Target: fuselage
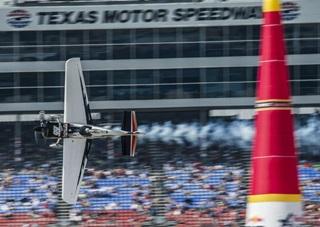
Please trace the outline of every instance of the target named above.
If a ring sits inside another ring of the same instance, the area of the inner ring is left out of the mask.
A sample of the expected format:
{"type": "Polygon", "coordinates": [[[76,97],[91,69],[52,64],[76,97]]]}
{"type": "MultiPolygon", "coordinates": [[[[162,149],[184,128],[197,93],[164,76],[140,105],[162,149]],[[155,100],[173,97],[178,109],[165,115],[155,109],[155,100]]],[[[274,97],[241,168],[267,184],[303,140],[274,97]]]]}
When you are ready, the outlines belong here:
{"type": "Polygon", "coordinates": [[[126,131],[120,130],[114,130],[96,126],[92,125],[85,125],[74,123],[64,123],[53,121],[45,121],[41,127],[36,131],[40,131],[42,135],[46,138],[52,139],[63,138],[88,139],[103,138],[111,136],[124,136],[132,134],[126,131]]]}

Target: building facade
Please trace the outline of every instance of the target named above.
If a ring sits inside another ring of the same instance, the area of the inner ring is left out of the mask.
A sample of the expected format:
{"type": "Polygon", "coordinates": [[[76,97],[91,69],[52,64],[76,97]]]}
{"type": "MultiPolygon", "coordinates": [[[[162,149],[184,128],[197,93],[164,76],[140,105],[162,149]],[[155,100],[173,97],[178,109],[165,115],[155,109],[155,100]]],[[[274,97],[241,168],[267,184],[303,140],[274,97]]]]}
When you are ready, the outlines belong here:
{"type": "MultiPolygon", "coordinates": [[[[113,1],[82,3],[84,2],[20,1],[4,6],[0,9],[0,114],[35,113],[42,109],[54,112],[63,112],[64,74],[64,62],[70,58],[79,56],[82,60],[89,98],[93,112],[119,111],[125,109],[133,109],[155,113],[161,111],[158,117],[170,118],[177,117],[177,113],[187,113],[185,118],[204,119],[208,116],[231,115],[252,115],[257,77],[261,16],[261,1],[248,0],[238,1],[233,0],[217,1],[193,2],[151,1],[145,2],[113,1]]],[[[306,1],[283,1],[283,19],[285,26],[288,60],[290,67],[292,94],[297,113],[311,112],[319,105],[320,37],[320,25],[318,13],[320,2],[316,0],[306,1]]],[[[182,114],[178,118],[184,118],[182,114]]]]}

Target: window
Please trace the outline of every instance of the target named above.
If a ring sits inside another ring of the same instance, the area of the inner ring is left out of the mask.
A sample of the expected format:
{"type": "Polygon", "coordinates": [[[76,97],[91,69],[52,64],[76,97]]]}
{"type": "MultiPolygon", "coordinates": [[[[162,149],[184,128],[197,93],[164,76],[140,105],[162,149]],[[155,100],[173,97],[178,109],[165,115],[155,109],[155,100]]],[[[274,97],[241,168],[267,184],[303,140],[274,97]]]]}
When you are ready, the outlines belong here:
{"type": "Polygon", "coordinates": [[[38,85],[37,82],[38,81],[37,77],[37,73],[20,73],[20,86],[23,87],[37,86],[38,85]]]}
{"type": "Polygon", "coordinates": [[[37,48],[35,47],[21,47],[20,50],[20,59],[18,60],[23,61],[34,61],[41,60],[41,55],[37,53],[37,48]]]}
{"type": "Polygon", "coordinates": [[[165,69],[163,70],[159,70],[159,82],[162,83],[177,83],[177,70],[173,69],[165,69]]]}
{"type": "Polygon", "coordinates": [[[176,39],[177,35],[177,30],[174,28],[160,28],[159,31],[159,42],[176,42],[177,38],[176,39]]]}
{"type": "Polygon", "coordinates": [[[153,58],[154,45],[150,44],[151,45],[145,44],[142,44],[134,46],[136,47],[136,58],[139,59],[144,59],[153,58]]]}
{"type": "Polygon", "coordinates": [[[251,26],[252,32],[252,40],[260,40],[260,34],[261,26],[259,25],[253,25],[255,26],[251,26]]]}
{"type": "Polygon", "coordinates": [[[192,28],[182,28],[182,35],[181,40],[182,42],[199,41],[200,39],[200,28],[198,27],[194,27],[192,28]]]}
{"type": "Polygon", "coordinates": [[[10,103],[14,102],[14,89],[0,89],[0,102],[3,103],[10,103]]]}
{"type": "Polygon", "coordinates": [[[6,32],[2,31],[1,33],[0,31],[0,46],[12,46],[13,44],[13,34],[15,33],[11,32],[6,32]]]}
{"type": "Polygon", "coordinates": [[[299,37],[302,38],[315,38],[319,37],[319,31],[318,27],[319,27],[317,23],[312,23],[310,24],[300,24],[300,28],[299,37]]]}
{"type": "Polygon", "coordinates": [[[229,29],[229,35],[228,39],[231,40],[247,40],[247,36],[248,32],[247,30],[247,26],[230,26],[229,29]]]}
{"type": "Polygon", "coordinates": [[[37,45],[38,41],[37,43],[37,32],[33,31],[23,31],[19,32],[19,41],[21,46],[30,45],[37,45]]]}
{"type": "Polygon", "coordinates": [[[301,80],[318,79],[318,74],[319,76],[318,69],[318,65],[301,65],[300,68],[300,78],[301,80]]]}
{"type": "Polygon", "coordinates": [[[114,86],[113,89],[113,99],[116,100],[131,100],[133,98],[131,90],[131,87],[129,86],[114,86]]]}
{"type": "Polygon", "coordinates": [[[36,102],[37,100],[37,93],[38,89],[34,88],[22,88],[24,89],[20,89],[20,102],[36,102]]]}
{"type": "Polygon", "coordinates": [[[223,56],[223,43],[207,43],[206,48],[206,56],[209,57],[219,57],[223,56]]]}
{"type": "Polygon", "coordinates": [[[229,95],[229,97],[247,97],[247,83],[230,83],[229,85],[228,83],[229,91],[227,92],[229,95]]]}
{"type": "Polygon", "coordinates": [[[83,44],[84,42],[83,34],[83,30],[67,30],[66,33],[66,44],[83,44]]]}
{"type": "Polygon", "coordinates": [[[136,84],[153,84],[153,80],[154,78],[153,74],[153,70],[137,70],[136,73],[136,84]]]}
{"type": "Polygon", "coordinates": [[[229,56],[245,56],[247,55],[247,51],[248,47],[247,44],[249,43],[245,42],[230,42],[229,45],[229,56]]]}
{"type": "Polygon", "coordinates": [[[0,76],[0,87],[13,87],[14,85],[14,74],[12,73],[1,73],[0,76]]]}
{"type": "Polygon", "coordinates": [[[108,99],[109,99],[108,96],[108,90],[109,88],[105,86],[93,86],[95,87],[90,87],[89,90],[90,91],[89,94],[90,94],[89,96],[89,100],[96,101],[104,101],[108,99]]]}
{"type": "Polygon", "coordinates": [[[199,98],[200,96],[200,85],[198,84],[186,84],[188,85],[183,85],[182,88],[182,92],[183,93],[179,94],[183,96],[180,98],[199,98]]]}
{"type": "Polygon", "coordinates": [[[247,81],[247,68],[245,67],[231,67],[233,68],[229,68],[229,81],[247,81]]]}
{"type": "Polygon", "coordinates": [[[183,69],[182,72],[182,79],[183,83],[189,83],[200,82],[200,70],[198,69],[183,69]]]}
{"type": "Polygon", "coordinates": [[[43,92],[44,96],[43,97],[45,102],[53,102],[62,101],[63,88],[45,88],[44,90],[43,88],[43,92]]]}
{"type": "Polygon", "coordinates": [[[60,59],[60,46],[50,46],[48,47],[43,47],[43,52],[41,58],[40,56],[41,60],[46,61],[59,61],[60,59]]]}
{"type": "Polygon", "coordinates": [[[75,57],[82,59],[85,59],[84,50],[83,51],[83,46],[66,46],[66,55],[67,59],[75,57]]]}
{"type": "Polygon", "coordinates": [[[182,44],[182,56],[185,57],[199,57],[200,55],[200,44],[198,43],[184,43],[186,44],[182,44]]]}
{"type": "Polygon", "coordinates": [[[43,31],[42,34],[42,44],[45,45],[57,45],[61,44],[60,38],[61,36],[60,31],[43,31]]]}
{"type": "Polygon", "coordinates": [[[130,59],[130,49],[131,49],[129,45],[114,45],[113,48],[113,59],[130,59]]]}
{"type": "Polygon", "coordinates": [[[132,41],[130,34],[130,30],[128,29],[117,29],[115,30],[111,30],[113,31],[112,40],[113,43],[130,43],[131,39],[132,41]]]}
{"type": "Polygon", "coordinates": [[[223,72],[223,68],[207,68],[205,72],[206,76],[205,79],[206,77],[206,82],[223,82],[224,80],[223,72]]]}
{"type": "Polygon", "coordinates": [[[107,41],[107,35],[106,30],[89,30],[89,43],[92,44],[105,44],[107,41]]]}
{"type": "Polygon", "coordinates": [[[89,57],[88,55],[89,60],[106,60],[107,58],[107,46],[103,45],[97,45],[91,46],[90,44],[89,49],[89,57]]]}
{"type": "Polygon", "coordinates": [[[177,51],[177,49],[178,45],[176,44],[161,44],[163,45],[159,45],[159,57],[162,58],[176,58],[178,56],[177,51]]]}
{"type": "Polygon", "coordinates": [[[138,43],[152,43],[154,40],[154,33],[153,29],[136,29],[135,32],[135,42],[138,43]]]}
{"type": "MultiPolygon", "coordinates": [[[[106,71],[90,71],[90,75],[89,78],[90,82],[87,84],[94,85],[107,85],[108,83],[108,74],[110,74],[110,72],[106,71]]],[[[94,90],[93,88],[92,90],[94,90]]]]}
{"type": "Polygon", "coordinates": [[[118,71],[113,71],[113,84],[131,84],[131,80],[130,71],[128,70],[120,70],[118,71]]]}
{"type": "Polygon", "coordinates": [[[217,83],[215,84],[206,84],[205,87],[206,91],[205,96],[207,98],[219,98],[224,97],[224,88],[225,84],[223,83],[217,83]]]}
{"type": "Polygon", "coordinates": [[[177,91],[177,85],[160,85],[159,88],[160,95],[160,99],[174,99],[178,98],[177,93],[178,89],[177,91]]]}
{"type": "Polygon", "coordinates": [[[4,48],[0,48],[0,62],[4,62],[19,61],[19,56],[14,54],[14,48],[6,48],[2,47],[4,48]]]}
{"type": "Polygon", "coordinates": [[[303,54],[314,54],[319,53],[318,48],[319,44],[318,46],[318,40],[300,40],[300,53],[303,54]]]}
{"type": "Polygon", "coordinates": [[[318,81],[300,81],[300,95],[319,95],[318,86],[318,81]]]}
{"type": "Polygon", "coordinates": [[[206,30],[206,40],[209,41],[219,41],[223,40],[223,28],[222,26],[218,26],[216,27],[207,27],[206,30]]]}
{"type": "Polygon", "coordinates": [[[134,90],[133,92],[136,94],[136,99],[140,100],[149,99],[153,99],[154,89],[153,91],[153,86],[137,86],[134,90]]]}
{"type": "Polygon", "coordinates": [[[58,72],[44,72],[43,75],[43,86],[63,86],[64,82],[63,81],[64,77],[63,77],[62,73],[58,72]]]}

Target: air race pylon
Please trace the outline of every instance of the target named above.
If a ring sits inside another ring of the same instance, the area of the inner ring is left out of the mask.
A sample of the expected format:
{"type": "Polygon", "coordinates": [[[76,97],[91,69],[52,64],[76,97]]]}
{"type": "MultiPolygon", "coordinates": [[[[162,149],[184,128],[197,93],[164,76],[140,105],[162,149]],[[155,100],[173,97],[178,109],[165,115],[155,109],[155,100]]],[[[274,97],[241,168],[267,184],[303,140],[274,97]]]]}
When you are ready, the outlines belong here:
{"type": "Polygon", "coordinates": [[[301,195],[299,189],[297,165],[297,157],[295,147],[294,132],[291,101],[288,77],[288,70],[286,64],[286,57],[283,33],[283,28],[281,22],[281,8],[279,0],[263,0],[263,24],[261,29],[260,62],[258,74],[257,97],[256,104],[255,135],[253,145],[253,150],[251,164],[251,183],[247,203],[247,209],[246,226],[276,227],[289,226],[289,224],[297,223],[301,221],[302,211],[301,195]]]}

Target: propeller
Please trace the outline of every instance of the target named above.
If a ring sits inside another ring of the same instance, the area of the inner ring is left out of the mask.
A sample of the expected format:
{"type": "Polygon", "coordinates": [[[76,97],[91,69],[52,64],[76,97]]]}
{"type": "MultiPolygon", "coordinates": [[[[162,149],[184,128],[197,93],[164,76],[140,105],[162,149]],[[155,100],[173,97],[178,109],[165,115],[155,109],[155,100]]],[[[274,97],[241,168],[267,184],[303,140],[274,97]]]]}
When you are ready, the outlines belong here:
{"type": "MultiPolygon", "coordinates": [[[[43,138],[43,137],[42,133],[45,125],[44,126],[45,118],[45,110],[44,112],[43,110],[39,112],[39,114],[40,126],[34,127],[34,132],[35,140],[38,145],[39,142],[39,138],[43,138]],[[41,137],[40,135],[41,133],[41,137]]],[[[44,141],[44,145],[46,142],[46,138],[44,141]]]]}

